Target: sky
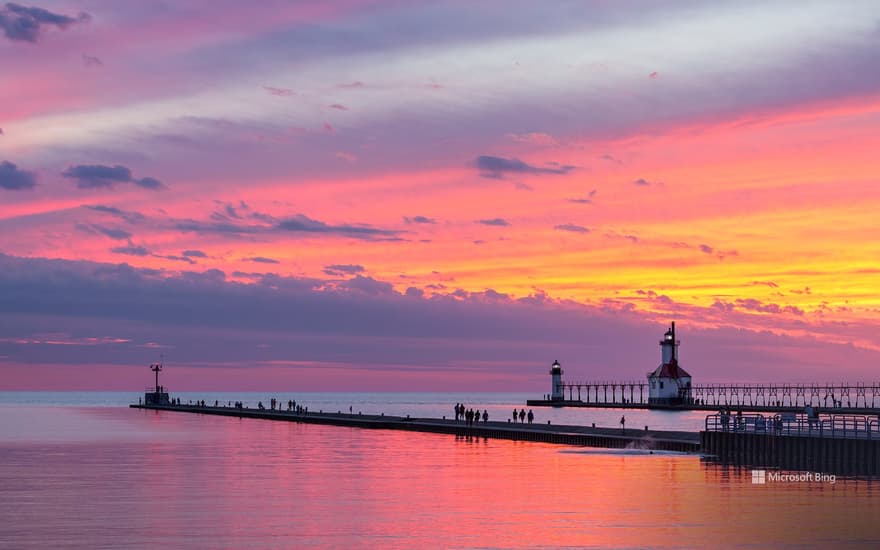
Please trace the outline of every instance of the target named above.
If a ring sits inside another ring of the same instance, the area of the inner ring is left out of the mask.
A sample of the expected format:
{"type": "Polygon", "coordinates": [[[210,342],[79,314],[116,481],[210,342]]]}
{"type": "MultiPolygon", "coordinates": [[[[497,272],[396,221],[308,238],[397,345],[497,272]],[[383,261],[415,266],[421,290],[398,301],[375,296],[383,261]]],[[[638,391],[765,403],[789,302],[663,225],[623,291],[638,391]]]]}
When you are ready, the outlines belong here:
{"type": "Polygon", "coordinates": [[[143,0],[39,0],[39,4],[0,3],[0,389],[141,389],[152,381],[147,365],[163,359],[171,389],[366,391],[549,391],[548,365],[558,358],[569,380],[640,380],[660,362],[658,342],[670,321],[676,320],[681,362],[698,384],[712,382],[851,382],[880,380],[880,154],[880,5],[875,1],[540,1],[358,0],[320,1],[143,0]]]}

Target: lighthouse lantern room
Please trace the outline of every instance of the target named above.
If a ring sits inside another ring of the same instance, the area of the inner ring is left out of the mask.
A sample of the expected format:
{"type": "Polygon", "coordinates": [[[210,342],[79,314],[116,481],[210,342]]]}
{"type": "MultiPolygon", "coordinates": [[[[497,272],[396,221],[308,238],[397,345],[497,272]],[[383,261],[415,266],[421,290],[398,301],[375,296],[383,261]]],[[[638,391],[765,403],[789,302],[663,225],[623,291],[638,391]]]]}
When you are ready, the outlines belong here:
{"type": "Polygon", "coordinates": [[[692,403],[691,390],[691,376],[678,364],[678,349],[680,342],[675,339],[675,323],[673,322],[660,342],[661,350],[661,363],[653,372],[648,373],[649,395],[649,405],[678,405],[692,403]]]}

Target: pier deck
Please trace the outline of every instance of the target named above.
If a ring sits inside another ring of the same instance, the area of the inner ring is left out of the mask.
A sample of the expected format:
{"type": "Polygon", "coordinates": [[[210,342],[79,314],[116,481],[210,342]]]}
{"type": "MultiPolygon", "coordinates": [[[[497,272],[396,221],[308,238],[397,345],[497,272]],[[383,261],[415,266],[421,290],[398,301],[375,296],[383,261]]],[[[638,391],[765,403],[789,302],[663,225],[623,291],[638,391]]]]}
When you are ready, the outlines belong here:
{"type": "Polygon", "coordinates": [[[698,432],[600,428],[565,425],[537,424],[515,424],[508,422],[480,422],[469,426],[463,421],[426,418],[410,418],[395,416],[317,412],[299,413],[275,410],[264,410],[243,408],[183,405],[130,405],[131,408],[161,411],[180,412],[317,424],[374,429],[415,431],[463,436],[532,441],[577,446],[587,446],[613,448],[632,448],[697,453],[700,449],[700,437],[698,432]]]}

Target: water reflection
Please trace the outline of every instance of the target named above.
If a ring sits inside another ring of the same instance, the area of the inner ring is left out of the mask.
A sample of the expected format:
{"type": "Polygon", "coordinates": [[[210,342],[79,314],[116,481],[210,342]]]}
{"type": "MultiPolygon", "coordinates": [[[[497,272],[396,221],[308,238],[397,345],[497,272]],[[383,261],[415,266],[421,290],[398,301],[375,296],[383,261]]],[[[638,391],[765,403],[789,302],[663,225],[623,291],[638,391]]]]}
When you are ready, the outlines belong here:
{"type": "Polygon", "coordinates": [[[255,547],[574,547],[728,547],[879,546],[877,482],[839,478],[835,484],[753,484],[750,470],[709,463],[696,456],[562,447],[547,444],[289,423],[119,409],[53,409],[52,413],[65,423],[64,438],[37,429],[38,437],[26,438],[27,414],[16,418],[23,425],[11,438],[5,426],[0,433],[0,545],[13,547],[73,544],[80,546],[255,547]]]}

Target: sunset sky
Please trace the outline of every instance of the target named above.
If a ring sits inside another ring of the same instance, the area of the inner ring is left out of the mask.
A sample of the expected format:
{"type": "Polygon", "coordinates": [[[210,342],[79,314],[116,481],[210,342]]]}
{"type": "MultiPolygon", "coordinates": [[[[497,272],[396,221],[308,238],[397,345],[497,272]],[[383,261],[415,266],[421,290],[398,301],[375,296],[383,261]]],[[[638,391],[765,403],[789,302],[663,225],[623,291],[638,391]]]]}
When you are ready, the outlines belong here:
{"type": "Polygon", "coordinates": [[[659,362],[658,341],[670,320],[678,321],[682,364],[700,381],[868,381],[880,379],[880,10],[877,1],[716,2],[426,1],[33,0],[40,4],[0,3],[0,389],[140,389],[152,380],[146,366],[164,356],[171,389],[430,390],[549,390],[548,365],[558,358],[570,379],[640,379],[659,362]]]}

